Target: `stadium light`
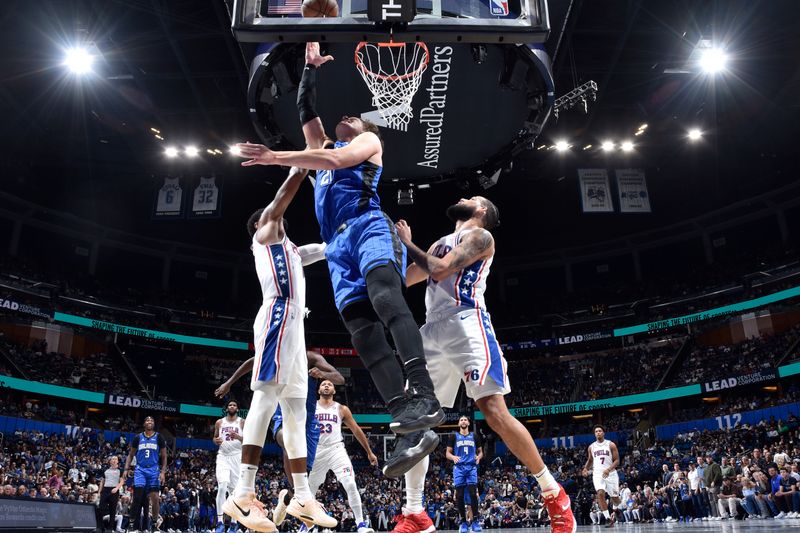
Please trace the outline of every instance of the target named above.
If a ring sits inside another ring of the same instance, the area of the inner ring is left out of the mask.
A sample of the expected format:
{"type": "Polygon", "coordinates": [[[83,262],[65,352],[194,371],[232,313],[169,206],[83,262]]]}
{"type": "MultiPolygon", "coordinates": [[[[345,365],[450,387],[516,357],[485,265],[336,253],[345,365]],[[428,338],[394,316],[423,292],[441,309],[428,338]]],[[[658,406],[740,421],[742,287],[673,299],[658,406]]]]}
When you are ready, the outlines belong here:
{"type": "Polygon", "coordinates": [[[241,153],[239,149],[234,145],[230,147],[229,152],[231,155],[235,156],[239,156],[241,153]]]}
{"type": "Polygon", "coordinates": [[[703,71],[709,74],[715,74],[725,69],[727,64],[728,58],[724,51],[718,48],[709,48],[702,51],[699,61],[699,65],[703,71]]]}
{"type": "Polygon", "coordinates": [[[630,152],[634,149],[634,145],[632,141],[626,140],[621,143],[620,147],[623,152],[630,152]]]}
{"type": "Polygon", "coordinates": [[[71,72],[79,75],[87,73],[91,71],[94,58],[86,48],[79,47],[66,50],[66,56],[63,64],[68,67],[71,72]]]}
{"type": "Polygon", "coordinates": [[[184,152],[187,157],[196,157],[199,153],[199,149],[195,146],[191,145],[193,146],[187,146],[184,151],[184,152]]]}
{"type": "Polygon", "coordinates": [[[567,141],[563,140],[559,140],[554,144],[556,151],[560,152],[564,152],[568,150],[569,150],[570,146],[567,141]]]}
{"type": "Polygon", "coordinates": [[[601,145],[602,150],[606,152],[610,152],[614,150],[615,146],[614,142],[610,141],[606,140],[608,141],[603,141],[601,145]]]}
{"type": "Polygon", "coordinates": [[[177,157],[177,156],[179,152],[177,148],[173,147],[167,147],[164,152],[167,157],[172,158],[177,157]]]}
{"type": "Polygon", "coordinates": [[[701,139],[702,138],[702,134],[701,130],[697,128],[694,128],[689,130],[687,136],[690,141],[697,141],[701,139]]]}

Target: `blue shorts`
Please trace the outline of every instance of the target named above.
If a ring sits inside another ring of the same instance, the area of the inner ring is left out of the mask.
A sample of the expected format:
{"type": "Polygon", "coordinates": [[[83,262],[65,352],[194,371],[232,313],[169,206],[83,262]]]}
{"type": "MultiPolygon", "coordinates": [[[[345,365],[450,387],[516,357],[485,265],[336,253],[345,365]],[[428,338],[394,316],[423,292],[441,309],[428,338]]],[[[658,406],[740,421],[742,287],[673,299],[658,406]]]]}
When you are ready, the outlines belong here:
{"type": "Polygon", "coordinates": [[[478,477],[477,466],[471,466],[459,467],[456,465],[453,472],[453,483],[455,487],[459,487],[469,485],[477,485],[478,477]]]}
{"type": "Polygon", "coordinates": [[[144,469],[136,468],[134,472],[134,488],[144,488],[150,492],[160,490],[159,469],[144,469]]]}
{"type": "MultiPolygon", "coordinates": [[[[310,472],[313,467],[315,456],[320,434],[319,427],[314,416],[307,416],[306,431],[307,457],[307,467],[310,472]]],[[[279,405],[272,419],[273,424],[272,431],[273,438],[277,439],[277,435],[282,426],[282,413],[279,405]]]]}
{"type": "Polygon", "coordinates": [[[406,262],[406,249],[399,239],[391,219],[383,211],[373,210],[348,221],[346,228],[333,239],[327,246],[325,253],[332,283],[336,306],[340,312],[351,303],[368,298],[365,277],[373,268],[387,264],[393,264],[402,277],[405,278],[406,262]]]}

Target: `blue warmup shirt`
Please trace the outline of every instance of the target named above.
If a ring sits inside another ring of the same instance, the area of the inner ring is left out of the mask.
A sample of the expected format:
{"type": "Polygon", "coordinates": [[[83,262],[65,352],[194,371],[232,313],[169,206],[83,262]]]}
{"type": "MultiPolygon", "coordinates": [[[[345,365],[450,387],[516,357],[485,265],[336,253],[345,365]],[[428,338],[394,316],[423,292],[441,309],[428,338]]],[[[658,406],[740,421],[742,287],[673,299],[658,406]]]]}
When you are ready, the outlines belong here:
{"type": "MultiPolygon", "coordinates": [[[[379,181],[382,171],[382,167],[369,162],[365,161],[355,166],[342,169],[317,171],[315,185],[315,213],[321,229],[321,236],[324,242],[329,243],[335,238],[337,230],[342,224],[351,219],[373,210],[380,210],[380,201],[377,191],[379,181]]],[[[333,149],[338,149],[348,145],[348,142],[336,141],[333,149]]]]}

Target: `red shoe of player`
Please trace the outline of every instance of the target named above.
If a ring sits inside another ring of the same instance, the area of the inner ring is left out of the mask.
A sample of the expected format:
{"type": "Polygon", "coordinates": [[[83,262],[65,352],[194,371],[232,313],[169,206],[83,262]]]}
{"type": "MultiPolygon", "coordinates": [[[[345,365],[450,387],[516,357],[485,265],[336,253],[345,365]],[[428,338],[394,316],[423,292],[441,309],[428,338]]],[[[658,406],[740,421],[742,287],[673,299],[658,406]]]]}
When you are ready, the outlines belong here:
{"type": "Polygon", "coordinates": [[[397,520],[396,526],[392,529],[390,533],[417,533],[416,525],[403,514],[401,514],[397,520]]]}
{"type": "Polygon", "coordinates": [[[551,521],[551,529],[552,533],[575,533],[577,530],[577,525],[571,507],[571,502],[569,497],[563,488],[559,485],[560,490],[557,495],[544,498],[544,503],[551,521]]]}
{"type": "Polygon", "coordinates": [[[426,511],[422,510],[420,513],[405,515],[406,520],[411,522],[415,525],[416,529],[419,533],[435,533],[436,529],[432,521],[426,511]]]}

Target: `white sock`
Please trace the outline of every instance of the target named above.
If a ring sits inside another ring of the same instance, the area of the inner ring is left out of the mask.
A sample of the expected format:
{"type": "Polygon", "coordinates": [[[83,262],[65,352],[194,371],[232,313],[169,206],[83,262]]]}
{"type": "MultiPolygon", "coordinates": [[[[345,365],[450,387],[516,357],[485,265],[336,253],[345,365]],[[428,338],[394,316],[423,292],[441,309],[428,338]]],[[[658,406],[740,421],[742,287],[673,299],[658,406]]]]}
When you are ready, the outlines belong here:
{"type": "Polygon", "coordinates": [[[603,513],[603,514],[606,519],[610,519],[610,512],[608,510],[604,510],[603,513]]]}
{"type": "Polygon", "coordinates": [[[546,467],[544,467],[543,470],[538,473],[534,474],[534,475],[540,487],[542,493],[560,490],[558,484],[552,475],[546,467]]]}
{"type": "Polygon", "coordinates": [[[406,492],[406,504],[405,508],[409,514],[417,514],[423,510],[422,502],[424,490],[425,477],[427,473],[429,464],[429,457],[426,457],[415,465],[405,474],[406,492]]]}
{"type": "Polygon", "coordinates": [[[292,473],[293,485],[295,496],[300,502],[304,502],[313,499],[308,483],[308,477],[307,473],[292,473]]]}
{"type": "Polygon", "coordinates": [[[240,475],[235,492],[235,498],[242,498],[255,493],[255,479],[258,468],[256,465],[245,464],[243,462],[240,467],[240,475]]]}

